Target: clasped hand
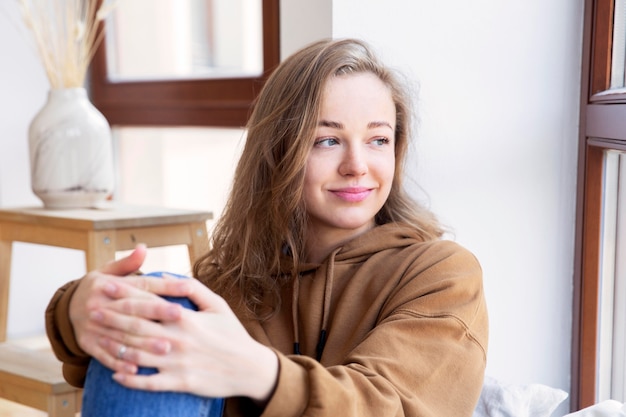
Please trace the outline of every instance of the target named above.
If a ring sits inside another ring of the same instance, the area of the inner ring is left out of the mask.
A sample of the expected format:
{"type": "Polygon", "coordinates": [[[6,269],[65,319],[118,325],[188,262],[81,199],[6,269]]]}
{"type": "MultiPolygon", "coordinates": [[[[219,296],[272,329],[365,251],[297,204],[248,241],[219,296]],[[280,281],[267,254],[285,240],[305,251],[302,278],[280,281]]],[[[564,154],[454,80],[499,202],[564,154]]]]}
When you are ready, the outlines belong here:
{"type": "Polygon", "coordinates": [[[127,257],[110,263],[100,270],[89,272],[81,281],[70,301],[70,318],[79,346],[86,352],[114,371],[114,379],[123,385],[132,388],[156,391],[177,391],[212,397],[247,396],[261,403],[267,401],[277,383],[278,359],[272,350],[252,339],[223,298],[214,293],[196,279],[156,278],[130,274],[140,269],[146,255],[146,248],[140,245],[127,257]],[[198,306],[198,311],[188,310],[177,304],[166,301],[161,296],[187,297],[198,306]],[[136,373],[140,366],[158,368],[159,372],[151,375],[141,375],[136,373]]]}

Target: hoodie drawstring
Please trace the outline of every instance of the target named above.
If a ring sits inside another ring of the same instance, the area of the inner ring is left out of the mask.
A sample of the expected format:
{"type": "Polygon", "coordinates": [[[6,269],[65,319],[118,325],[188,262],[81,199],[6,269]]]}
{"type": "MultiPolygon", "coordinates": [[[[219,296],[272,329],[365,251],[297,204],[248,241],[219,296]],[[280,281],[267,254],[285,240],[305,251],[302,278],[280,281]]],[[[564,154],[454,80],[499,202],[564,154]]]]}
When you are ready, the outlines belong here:
{"type": "MultiPolygon", "coordinates": [[[[329,320],[334,278],[335,255],[342,249],[338,248],[330,254],[328,261],[328,266],[326,272],[326,277],[324,291],[322,319],[321,328],[316,349],[316,358],[319,363],[323,353],[327,338],[327,329],[329,320]]],[[[298,326],[299,322],[298,304],[299,302],[300,276],[294,277],[292,300],[292,314],[294,330],[294,354],[300,355],[299,338],[299,330],[298,326]]]]}
{"type": "Polygon", "coordinates": [[[298,320],[299,316],[298,309],[299,294],[300,282],[300,275],[298,274],[294,279],[292,291],[292,318],[293,322],[294,342],[294,354],[301,355],[299,343],[299,331],[298,320]]]}

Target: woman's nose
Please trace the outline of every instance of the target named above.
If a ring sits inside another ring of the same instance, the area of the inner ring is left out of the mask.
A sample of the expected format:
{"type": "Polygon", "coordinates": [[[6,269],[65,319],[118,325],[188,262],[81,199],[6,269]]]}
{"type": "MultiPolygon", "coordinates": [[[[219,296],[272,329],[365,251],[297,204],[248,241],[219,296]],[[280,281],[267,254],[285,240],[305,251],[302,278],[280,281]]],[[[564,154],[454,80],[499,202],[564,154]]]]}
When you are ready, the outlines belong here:
{"type": "Polygon", "coordinates": [[[368,166],[367,162],[366,157],[363,152],[359,149],[350,147],[345,152],[340,166],[339,171],[341,175],[345,175],[358,176],[366,174],[368,170],[368,166]]]}

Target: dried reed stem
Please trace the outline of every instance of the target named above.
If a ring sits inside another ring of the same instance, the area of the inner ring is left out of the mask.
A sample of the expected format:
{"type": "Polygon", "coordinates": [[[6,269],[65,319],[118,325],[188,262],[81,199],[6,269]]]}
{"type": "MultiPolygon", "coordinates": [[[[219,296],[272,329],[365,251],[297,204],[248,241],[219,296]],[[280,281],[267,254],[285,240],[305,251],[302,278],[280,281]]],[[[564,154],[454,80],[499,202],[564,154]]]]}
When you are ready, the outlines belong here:
{"type": "Polygon", "coordinates": [[[98,47],[104,36],[104,20],[114,8],[119,0],[41,0],[18,0],[21,5],[23,20],[32,33],[38,53],[42,62],[52,89],[83,87],[88,68],[98,47]]]}

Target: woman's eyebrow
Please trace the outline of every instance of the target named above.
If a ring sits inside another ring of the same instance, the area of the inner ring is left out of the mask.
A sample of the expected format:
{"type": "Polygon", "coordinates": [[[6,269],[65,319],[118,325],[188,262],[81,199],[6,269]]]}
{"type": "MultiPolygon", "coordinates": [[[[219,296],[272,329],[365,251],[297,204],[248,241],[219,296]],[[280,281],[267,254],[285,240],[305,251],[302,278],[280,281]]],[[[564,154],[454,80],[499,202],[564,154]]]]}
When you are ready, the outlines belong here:
{"type": "Polygon", "coordinates": [[[318,122],[318,126],[324,127],[328,127],[338,129],[343,129],[343,124],[342,124],[338,122],[326,120],[321,120],[318,122]]]}
{"type": "MultiPolygon", "coordinates": [[[[343,124],[334,121],[324,120],[320,120],[317,125],[323,127],[328,127],[336,129],[342,129],[344,128],[343,124]]],[[[380,127],[387,127],[391,130],[394,130],[392,126],[389,122],[383,121],[373,121],[368,123],[367,128],[372,129],[380,127]]]]}
{"type": "Polygon", "coordinates": [[[383,121],[374,121],[369,123],[368,124],[368,128],[371,129],[381,127],[387,127],[393,131],[394,130],[392,126],[389,122],[383,121]]]}

